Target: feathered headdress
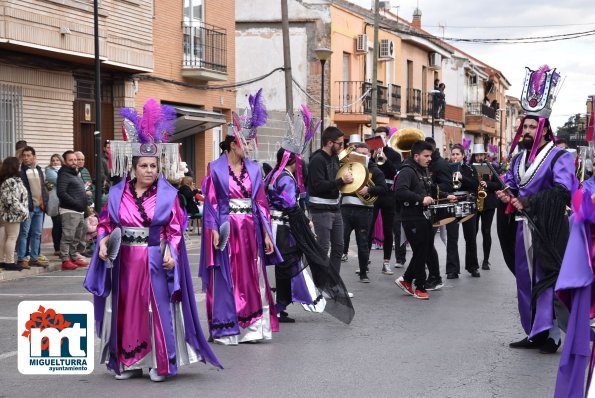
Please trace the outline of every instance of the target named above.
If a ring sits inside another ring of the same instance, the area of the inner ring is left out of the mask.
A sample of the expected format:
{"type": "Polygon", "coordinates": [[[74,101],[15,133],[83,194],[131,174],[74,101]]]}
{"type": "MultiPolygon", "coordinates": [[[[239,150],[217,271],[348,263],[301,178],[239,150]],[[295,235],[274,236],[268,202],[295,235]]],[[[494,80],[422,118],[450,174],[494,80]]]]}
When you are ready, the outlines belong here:
{"type": "Polygon", "coordinates": [[[176,112],[174,108],[164,105],[160,105],[154,98],[150,98],[143,107],[143,114],[141,116],[135,108],[120,108],[120,114],[123,118],[122,129],[123,141],[114,140],[110,141],[110,152],[108,156],[111,174],[123,177],[132,169],[132,157],[141,156],[159,157],[161,163],[162,171],[168,179],[175,179],[179,178],[180,169],[179,144],[175,143],[167,143],[170,134],[175,131],[176,112]]]}
{"type": "Polygon", "coordinates": [[[524,123],[527,116],[538,117],[538,127],[534,138],[534,142],[527,160],[529,163],[533,162],[542,139],[546,120],[550,117],[553,104],[561,87],[561,83],[559,86],[560,75],[555,68],[550,68],[546,64],[534,71],[526,66],[526,74],[521,97],[521,106],[525,111],[525,115],[521,121],[509,150],[509,154],[513,153],[522,136],[524,123]]]}
{"type": "Polygon", "coordinates": [[[262,88],[254,96],[250,95],[248,100],[249,104],[242,116],[240,116],[234,112],[232,114],[232,122],[228,129],[228,135],[232,135],[236,137],[237,142],[241,145],[242,149],[249,152],[256,149],[257,139],[257,129],[267,123],[268,115],[262,96],[262,88]]]}

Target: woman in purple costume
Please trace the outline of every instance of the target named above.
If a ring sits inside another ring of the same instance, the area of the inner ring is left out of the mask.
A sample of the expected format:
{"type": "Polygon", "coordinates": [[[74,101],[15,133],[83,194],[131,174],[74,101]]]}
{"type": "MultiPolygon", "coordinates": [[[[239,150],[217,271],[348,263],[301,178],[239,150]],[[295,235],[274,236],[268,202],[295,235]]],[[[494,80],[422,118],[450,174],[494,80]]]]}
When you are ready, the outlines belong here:
{"type": "Polygon", "coordinates": [[[132,154],[132,167],[135,178],[126,178],[110,189],[108,202],[101,214],[98,229],[98,243],[84,285],[95,297],[95,314],[98,333],[101,339],[100,355],[102,363],[115,372],[118,380],[142,376],[142,368],[148,368],[151,381],[163,381],[166,376],[177,375],[178,367],[201,360],[222,367],[207,343],[200,326],[183,235],[185,215],[179,204],[176,190],[163,176],[159,177],[160,164],[156,155],[163,159],[163,166],[168,166],[167,158],[178,159],[164,154],[172,149],[177,154],[177,144],[111,142],[111,149],[128,148],[124,153],[132,154]],[[121,245],[118,253],[114,253],[112,241],[117,241],[115,231],[121,234],[121,245]]]}
{"type": "Polygon", "coordinates": [[[207,294],[206,305],[211,336],[216,342],[227,345],[245,342],[272,339],[272,332],[277,332],[279,328],[272,294],[266,277],[265,264],[276,264],[282,260],[271,239],[270,217],[268,204],[264,189],[260,168],[257,163],[245,158],[243,149],[234,136],[227,136],[220,146],[224,153],[219,159],[210,163],[208,175],[203,182],[203,191],[205,195],[205,206],[200,265],[200,272],[207,294]]]}

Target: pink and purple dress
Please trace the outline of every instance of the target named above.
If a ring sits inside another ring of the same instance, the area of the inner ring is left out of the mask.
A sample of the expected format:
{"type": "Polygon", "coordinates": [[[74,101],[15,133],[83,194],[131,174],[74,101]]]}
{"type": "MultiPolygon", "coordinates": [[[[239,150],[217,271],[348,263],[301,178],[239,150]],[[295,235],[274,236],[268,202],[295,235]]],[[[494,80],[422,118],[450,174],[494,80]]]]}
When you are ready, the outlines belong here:
{"type": "Polygon", "coordinates": [[[232,174],[226,154],[209,164],[209,172],[203,183],[203,191],[205,195],[202,241],[199,274],[203,281],[203,287],[207,295],[206,303],[210,334],[215,341],[222,344],[237,344],[243,342],[272,339],[272,332],[278,332],[279,327],[272,294],[267,279],[265,265],[276,264],[283,261],[276,247],[272,255],[264,255],[264,240],[266,235],[272,237],[269,208],[263,185],[262,177],[258,163],[243,158],[243,169],[239,176],[232,174]],[[221,225],[229,223],[229,235],[227,245],[221,250],[213,248],[213,231],[221,231],[221,225]]]}
{"type": "Polygon", "coordinates": [[[118,374],[122,371],[143,368],[156,368],[159,375],[175,375],[179,366],[198,361],[209,362],[218,367],[222,367],[205,340],[199,321],[183,233],[185,215],[178,202],[177,190],[161,177],[147,193],[138,199],[142,204],[137,204],[133,196],[128,178],[110,189],[108,202],[101,214],[98,229],[98,241],[107,236],[116,228],[122,228],[122,241],[119,254],[110,269],[108,262],[98,258],[99,245],[97,245],[84,285],[95,297],[95,314],[98,334],[101,339],[101,361],[118,374]],[[163,252],[167,245],[175,262],[175,267],[169,271],[163,267],[163,252]]]}

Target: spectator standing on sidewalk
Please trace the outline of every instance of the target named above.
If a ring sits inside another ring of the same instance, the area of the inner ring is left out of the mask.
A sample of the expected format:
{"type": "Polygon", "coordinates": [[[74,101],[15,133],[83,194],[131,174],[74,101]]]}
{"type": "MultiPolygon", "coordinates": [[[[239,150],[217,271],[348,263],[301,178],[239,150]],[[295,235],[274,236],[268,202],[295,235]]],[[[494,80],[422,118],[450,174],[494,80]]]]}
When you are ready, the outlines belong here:
{"type": "MultiPolygon", "coordinates": [[[[45,169],[46,186],[50,192],[49,193],[49,197],[48,204],[54,196],[54,201],[57,197],[56,188],[58,173],[63,164],[62,157],[58,154],[53,154],[50,159],[49,165],[45,169]]],[[[50,210],[51,206],[48,206],[48,213],[51,217],[52,221],[52,235],[54,251],[54,255],[59,255],[60,249],[60,241],[62,232],[60,218],[59,214],[53,215],[50,210]]]]}
{"type": "Polygon", "coordinates": [[[86,255],[93,255],[87,252],[86,236],[87,232],[87,219],[89,215],[87,208],[94,206],[94,194],[95,188],[89,170],[85,166],[85,156],[80,150],[75,152],[77,163],[77,168],[85,186],[85,192],[87,196],[87,207],[84,214],[85,221],[84,224],[83,238],[78,242],[77,251],[77,258],[86,255]]]}
{"type": "Polygon", "coordinates": [[[37,164],[36,153],[34,148],[28,146],[22,149],[21,156],[21,178],[28,194],[29,217],[21,225],[19,236],[17,242],[17,251],[18,263],[22,268],[27,269],[33,266],[47,267],[47,262],[43,262],[39,260],[43,222],[45,207],[48,201],[48,194],[42,169],[37,164]],[[30,250],[31,252],[30,261],[24,260],[27,253],[29,234],[30,236],[30,250]]]}
{"type": "Polygon", "coordinates": [[[29,217],[28,200],[28,193],[20,177],[19,160],[15,157],[8,157],[3,161],[0,171],[0,267],[9,270],[23,270],[22,266],[18,265],[14,262],[14,252],[21,222],[25,221],[29,217]]]}
{"type": "Polygon", "coordinates": [[[60,248],[62,263],[62,269],[67,270],[72,270],[78,267],[86,267],[88,263],[77,257],[76,250],[79,242],[85,239],[84,226],[84,213],[87,206],[87,196],[85,190],[85,185],[79,176],[79,172],[77,166],[77,159],[74,151],[69,151],[64,152],[63,156],[65,163],[58,173],[57,187],[57,191],[60,202],[60,214],[62,226],[62,234],[60,248]]]}

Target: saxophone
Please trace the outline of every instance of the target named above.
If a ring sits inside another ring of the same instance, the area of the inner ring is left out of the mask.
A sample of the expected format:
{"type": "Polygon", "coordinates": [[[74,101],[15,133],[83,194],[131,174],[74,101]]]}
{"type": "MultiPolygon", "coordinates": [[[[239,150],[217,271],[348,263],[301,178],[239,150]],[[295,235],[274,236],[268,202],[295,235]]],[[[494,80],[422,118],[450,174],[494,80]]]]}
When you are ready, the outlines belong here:
{"type": "Polygon", "coordinates": [[[479,176],[479,179],[480,183],[478,187],[477,196],[477,209],[478,213],[483,211],[485,198],[487,197],[487,193],[481,183],[483,181],[481,176],[479,176]]]}

